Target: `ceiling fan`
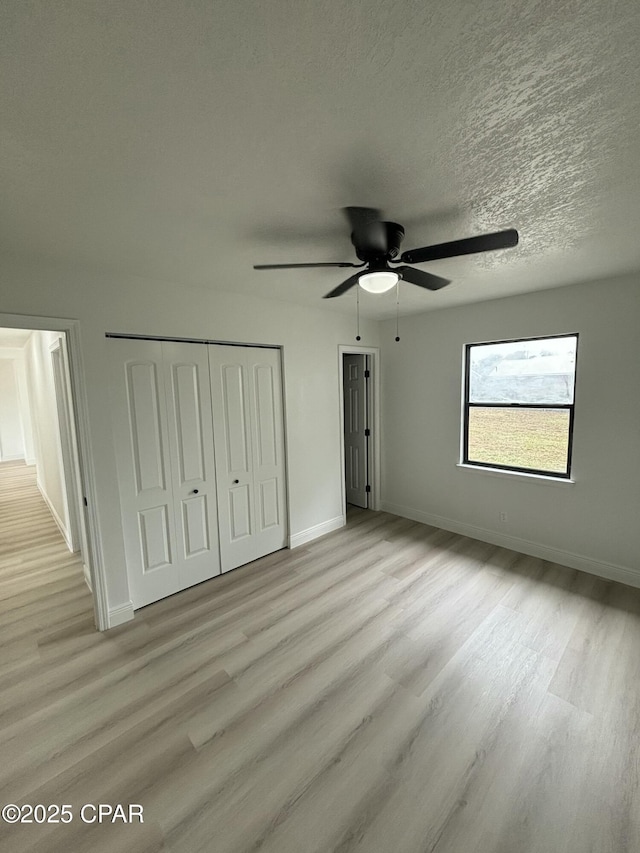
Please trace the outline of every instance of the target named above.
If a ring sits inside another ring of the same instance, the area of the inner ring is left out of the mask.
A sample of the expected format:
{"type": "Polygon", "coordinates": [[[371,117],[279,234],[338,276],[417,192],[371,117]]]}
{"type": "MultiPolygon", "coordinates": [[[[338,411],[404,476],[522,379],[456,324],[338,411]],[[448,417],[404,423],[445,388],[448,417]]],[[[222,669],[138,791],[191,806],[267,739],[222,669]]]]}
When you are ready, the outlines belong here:
{"type": "Polygon", "coordinates": [[[269,269],[322,268],[328,267],[355,268],[359,270],[324,296],[330,298],[340,296],[357,284],[371,293],[383,293],[395,286],[400,279],[435,292],[451,282],[447,279],[415,268],[411,265],[452,257],[513,247],[518,244],[518,231],[512,229],[405,251],[397,258],[404,235],[404,228],[398,223],[383,221],[380,210],[363,207],[345,207],[344,211],[351,227],[351,239],[358,257],[362,263],[340,262],[254,265],[254,269],[262,270],[269,269]]]}

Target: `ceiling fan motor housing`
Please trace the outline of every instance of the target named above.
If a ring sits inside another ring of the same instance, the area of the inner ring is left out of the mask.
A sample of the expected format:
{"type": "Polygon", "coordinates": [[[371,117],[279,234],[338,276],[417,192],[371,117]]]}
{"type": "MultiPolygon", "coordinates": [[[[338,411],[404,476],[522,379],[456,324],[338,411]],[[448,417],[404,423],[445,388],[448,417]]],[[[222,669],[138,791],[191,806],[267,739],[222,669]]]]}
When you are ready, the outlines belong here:
{"type": "Polygon", "coordinates": [[[383,222],[381,223],[374,223],[374,227],[380,225],[384,226],[384,232],[386,244],[386,252],[381,252],[368,246],[359,245],[354,231],[351,235],[351,241],[355,248],[357,257],[361,260],[367,262],[378,260],[389,260],[394,258],[398,255],[405,233],[404,229],[400,224],[392,222],[383,222]]]}
{"type": "Polygon", "coordinates": [[[387,243],[388,247],[387,256],[390,259],[394,258],[398,255],[405,233],[404,228],[399,224],[391,222],[384,222],[387,233],[387,243]]]}

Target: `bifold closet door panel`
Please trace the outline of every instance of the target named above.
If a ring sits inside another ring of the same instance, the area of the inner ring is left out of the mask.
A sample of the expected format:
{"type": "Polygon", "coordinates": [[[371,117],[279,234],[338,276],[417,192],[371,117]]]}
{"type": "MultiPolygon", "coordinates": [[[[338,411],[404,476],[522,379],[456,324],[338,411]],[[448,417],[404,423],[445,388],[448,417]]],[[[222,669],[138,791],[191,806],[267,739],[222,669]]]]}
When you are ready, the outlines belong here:
{"type": "Polygon", "coordinates": [[[129,586],[134,607],[141,607],[220,573],[216,520],[216,504],[208,360],[206,346],[139,340],[111,339],[109,348],[113,369],[111,388],[113,430],[129,586]]]}
{"type": "Polygon", "coordinates": [[[280,350],[254,347],[211,345],[209,349],[216,458],[219,528],[222,571],[227,571],[286,546],[284,438],[280,358],[280,350]]]}
{"type": "Polygon", "coordinates": [[[282,391],[281,354],[279,349],[247,348],[247,370],[249,379],[254,477],[254,489],[256,512],[256,531],[260,544],[261,555],[286,547],[286,492],[284,430],[284,419],[282,391]]]}
{"type": "Polygon", "coordinates": [[[163,364],[169,426],[169,445],[173,486],[173,501],[178,554],[182,575],[190,586],[220,573],[215,464],[207,345],[162,342],[163,364]]]}

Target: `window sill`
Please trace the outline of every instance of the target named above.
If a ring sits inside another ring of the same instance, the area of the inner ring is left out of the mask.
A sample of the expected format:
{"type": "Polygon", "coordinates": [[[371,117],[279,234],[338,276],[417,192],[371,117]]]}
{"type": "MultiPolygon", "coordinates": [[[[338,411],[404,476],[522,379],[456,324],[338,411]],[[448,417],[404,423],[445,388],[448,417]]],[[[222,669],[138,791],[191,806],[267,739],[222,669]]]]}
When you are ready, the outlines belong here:
{"type": "Polygon", "coordinates": [[[502,469],[462,463],[456,463],[456,467],[462,468],[479,472],[492,476],[524,478],[545,483],[564,485],[571,485],[575,484],[575,480],[570,478],[558,477],[551,475],[532,474],[532,473],[516,471],[510,471],[502,469]]]}

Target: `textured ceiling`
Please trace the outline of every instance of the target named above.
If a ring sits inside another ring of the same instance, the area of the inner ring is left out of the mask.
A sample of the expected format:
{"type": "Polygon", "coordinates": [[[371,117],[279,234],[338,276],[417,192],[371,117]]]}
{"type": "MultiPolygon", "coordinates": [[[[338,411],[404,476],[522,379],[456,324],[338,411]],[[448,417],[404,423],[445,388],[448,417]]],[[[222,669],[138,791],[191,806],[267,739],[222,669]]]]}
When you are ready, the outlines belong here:
{"type": "MultiPolygon", "coordinates": [[[[321,297],[349,271],[258,273],[251,264],[353,259],[341,206],[376,205],[407,228],[404,249],[514,226],[521,231],[521,246],[511,251],[431,263],[423,268],[453,279],[455,284],[436,294],[401,285],[401,312],[421,311],[640,269],[640,131],[640,4],[635,0],[553,0],[450,0],[444,4],[412,0],[190,0],[110,0],[3,0],[0,10],[0,226],[3,248],[95,267],[351,311],[352,295],[321,303],[321,297]]],[[[394,297],[362,295],[362,313],[380,317],[394,311],[394,297]]]]}

